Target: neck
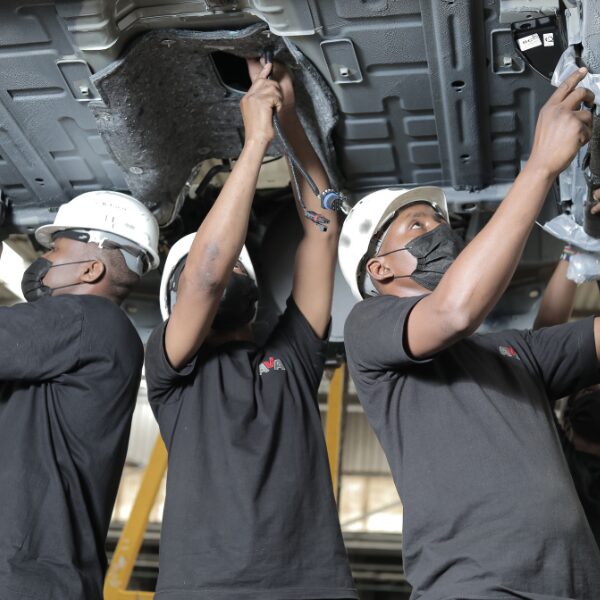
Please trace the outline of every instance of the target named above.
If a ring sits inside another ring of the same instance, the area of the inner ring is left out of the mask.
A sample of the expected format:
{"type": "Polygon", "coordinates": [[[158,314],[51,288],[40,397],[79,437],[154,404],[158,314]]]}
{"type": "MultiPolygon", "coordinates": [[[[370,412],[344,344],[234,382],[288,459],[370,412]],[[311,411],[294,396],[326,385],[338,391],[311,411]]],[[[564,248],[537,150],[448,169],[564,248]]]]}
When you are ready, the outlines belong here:
{"type": "Polygon", "coordinates": [[[207,343],[212,346],[218,346],[229,342],[238,341],[253,341],[253,336],[250,324],[231,331],[221,331],[211,330],[207,338],[207,343]]]}
{"type": "Polygon", "coordinates": [[[100,287],[82,284],[81,285],[62,292],[58,290],[52,294],[53,296],[64,295],[88,295],[102,297],[118,305],[122,304],[123,299],[105,289],[101,285],[100,287]]]}
{"type": "Polygon", "coordinates": [[[412,280],[401,279],[399,278],[393,280],[388,283],[377,285],[378,291],[381,295],[393,295],[402,298],[406,298],[426,295],[432,292],[412,280]]]}

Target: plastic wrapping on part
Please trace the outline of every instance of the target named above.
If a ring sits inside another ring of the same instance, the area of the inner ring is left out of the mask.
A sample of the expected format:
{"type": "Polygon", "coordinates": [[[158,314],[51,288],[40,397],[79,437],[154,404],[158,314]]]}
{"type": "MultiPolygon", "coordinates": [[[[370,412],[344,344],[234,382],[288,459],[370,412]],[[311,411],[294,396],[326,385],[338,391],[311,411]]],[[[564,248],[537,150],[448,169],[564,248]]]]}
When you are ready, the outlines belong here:
{"type": "Polygon", "coordinates": [[[562,0],[566,6],[565,11],[565,18],[567,27],[568,41],[569,45],[579,44],[582,42],[581,29],[581,0],[562,0]]]}
{"type": "MultiPolygon", "coordinates": [[[[552,85],[558,87],[566,79],[579,68],[576,62],[576,56],[574,46],[569,46],[564,52],[558,62],[551,80],[552,85]]],[[[595,94],[595,103],[597,106],[600,102],[600,74],[594,74],[588,73],[576,87],[582,87],[590,89],[595,94]]]]}
{"type": "Polygon", "coordinates": [[[568,243],[578,250],[570,259],[567,277],[578,284],[588,281],[600,279],[600,240],[586,234],[582,226],[578,224],[569,216],[562,214],[541,226],[546,232],[568,243]]]}
{"type": "Polygon", "coordinates": [[[561,214],[544,224],[542,227],[546,232],[568,243],[578,249],[594,253],[600,253],[600,239],[594,238],[586,234],[582,226],[576,223],[572,218],[565,214],[561,214]]]}
{"type": "Polygon", "coordinates": [[[585,282],[595,280],[600,280],[600,255],[583,252],[579,252],[571,256],[567,272],[567,278],[573,281],[579,285],[585,282]]]}

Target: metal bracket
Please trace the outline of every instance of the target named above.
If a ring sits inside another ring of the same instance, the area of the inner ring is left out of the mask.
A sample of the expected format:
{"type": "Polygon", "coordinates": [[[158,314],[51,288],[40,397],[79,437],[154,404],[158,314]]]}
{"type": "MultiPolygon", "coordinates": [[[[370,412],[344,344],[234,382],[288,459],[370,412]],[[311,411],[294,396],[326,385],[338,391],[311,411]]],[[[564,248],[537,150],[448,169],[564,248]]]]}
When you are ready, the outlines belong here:
{"type": "Polygon", "coordinates": [[[57,66],[70,90],[75,100],[82,102],[87,102],[100,98],[95,86],[91,82],[91,73],[87,63],[83,60],[77,59],[75,60],[63,60],[57,61],[57,66]]]}
{"type": "Polygon", "coordinates": [[[560,8],[560,4],[559,0],[500,0],[500,12],[499,19],[500,23],[510,23],[521,20],[556,14],[560,8]]]}
{"type": "Polygon", "coordinates": [[[350,39],[337,39],[333,40],[324,40],[320,45],[331,76],[332,81],[337,84],[346,84],[359,83],[363,81],[363,77],[353,43],[350,39]]]}
{"type": "Polygon", "coordinates": [[[565,17],[567,30],[568,44],[573,45],[580,44],[582,40],[582,33],[581,29],[582,25],[582,9],[580,0],[563,0],[563,1],[567,7],[565,10],[565,17]]]}
{"type": "Polygon", "coordinates": [[[491,47],[491,55],[492,59],[491,64],[492,72],[496,75],[511,75],[520,74],[525,71],[525,62],[516,52],[513,45],[512,34],[511,30],[507,28],[498,28],[491,31],[490,39],[491,47]]]}

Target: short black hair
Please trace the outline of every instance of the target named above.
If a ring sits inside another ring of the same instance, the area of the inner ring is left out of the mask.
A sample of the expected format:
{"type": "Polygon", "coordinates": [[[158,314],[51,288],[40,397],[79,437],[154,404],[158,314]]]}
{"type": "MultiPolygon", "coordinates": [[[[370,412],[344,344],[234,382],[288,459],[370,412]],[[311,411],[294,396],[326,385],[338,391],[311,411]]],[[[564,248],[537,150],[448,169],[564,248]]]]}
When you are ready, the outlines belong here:
{"type": "Polygon", "coordinates": [[[117,249],[102,249],[103,256],[106,256],[108,264],[106,265],[111,285],[114,294],[120,303],[130,294],[132,289],[140,280],[140,276],[129,269],[126,263],[121,251],[117,249]]]}
{"type": "Polygon", "coordinates": [[[110,283],[112,295],[119,304],[130,294],[132,289],[140,280],[139,276],[128,268],[122,253],[119,249],[110,248],[101,248],[94,244],[85,244],[88,248],[90,258],[101,261],[104,265],[106,269],[106,276],[110,283]]]}

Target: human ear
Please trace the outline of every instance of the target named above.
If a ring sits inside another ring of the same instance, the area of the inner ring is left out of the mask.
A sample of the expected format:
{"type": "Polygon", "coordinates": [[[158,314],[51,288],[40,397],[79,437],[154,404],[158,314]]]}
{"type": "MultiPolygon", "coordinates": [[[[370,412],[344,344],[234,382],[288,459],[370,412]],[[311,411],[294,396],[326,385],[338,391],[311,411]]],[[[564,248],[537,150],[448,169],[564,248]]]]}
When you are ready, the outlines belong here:
{"type": "Polygon", "coordinates": [[[106,270],[105,264],[98,260],[94,260],[84,265],[84,269],[80,277],[81,281],[87,283],[91,284],[96,283],[102,279],[105,274],[106,270]]]}
{"type": "Polygon", "coordinates": [[[389,267],[387,267],[385,259],[382,259],[378,257],[373,257],[367,262],[366,267],[367,272],[372,279],[381,283],[385,283],[394,278],[393,273],[389,267]]]}

